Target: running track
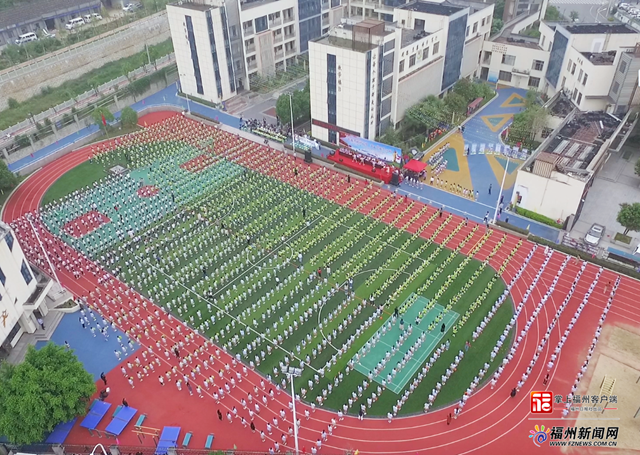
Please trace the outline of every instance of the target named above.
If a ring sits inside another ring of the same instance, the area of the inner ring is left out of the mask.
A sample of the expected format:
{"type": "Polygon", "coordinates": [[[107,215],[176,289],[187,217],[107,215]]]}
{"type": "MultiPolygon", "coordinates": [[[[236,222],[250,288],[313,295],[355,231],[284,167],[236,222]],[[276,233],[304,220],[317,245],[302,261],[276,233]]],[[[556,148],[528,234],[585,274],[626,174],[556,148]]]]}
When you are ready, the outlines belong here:
{"type": "MultiPolygon", "coordinates": [[[[385,419],[366,419],[361,422],[351,416],[340,422],[320,451],[325,454],[356,450],[363,454],[463,454],[552,453],[555,449],[535,447],[527,437],[534,424],[571,426],[575,424],[573,413],[565,421],[530,420],[528,390],[549,390],[566,396],[583,361],[606,300],[604,286],[618,275],[605,269],[587,305],[564,346],[552,372],[552,379],[546,388],[541,385],[546,372],[547,360],[597,272],[595,265],[588,265],[573,296],[555,328],[523,390],[513,399],[508,394],[526,369],[556,310],[566,296],[579,265],[570,261],[550,298],[536,319],[512,361],[508,364],[495,390],[483,387],[469,399],[461,416],[448,427],[445,420],[452,407],[426,414],[394,419],[390,425],[385,419]]],[[[242,414],[239,400],[260,383],[260,376],[253,371],[217,406],[208,393],[203,400],[179,391],[170,382],[162,388],[154,374],[131,389],[117,367],[108,375],[114,404],[123,397],[148,416],[145,426],[157,428],[167,425],[182,426],[181,436],[190,430],[194,434],[189,447],[201,449],[208,434],[215,433],[214,449],[236,448],[266,452],[272,440],[279,440],[280,430],[275,430],[265,443],[236,419],[232,424],[217,421],[216,408],[224,414],[235,405],[242,414]]],[[[37,208],[48,187],[65,172],[88,159],[87,148],[68,154],[38,171],[23,183],[10,198],[3,213],[3,221],[10,222],[37,208]]],[[[320,169],[323,178],[309,184],[303,177],[319,170],[316,165],[309,166],[295,182],[287,171],[293,166],[291,158],[262,147],[259,153],[246,154],[236,161],[301,187],[306,187],[317,194],[327,195],[338,202],[339,189],[347,186],[343,175],[320,169]],[[265,165],[260,156],[269,157],[271,164],[265,165]]],[[[640,311],[634,303],[640,291],[640,283],[624,276],[605,324],[640,326],[640,311]]],[[[518,333],[544,294],[564,259],[563,253],[555,252],[544,273],[525,305],[517,324],[518,333]]],[[[307,422],[302,416],[300,446],[308,451],[336,414],[318,409],[307,422]]],[[[377,189],[380,193],[360,211],[367,213],[377,206],[376,214],[385,214],[383,221],[394,219],[384,209],[395,202],[390,192],[372,187],[364,189],[361,181],[356,191],[350,192],[347,200],[360,192],[358,199],[349,205],[355,207],[377,189]]],[[[519,303],[543,260],[543,249],[539,247],[512,291],[513,302],[519,303]]],[[[62,284],[78,296],[86,295],[97,286],[95,278],[87,274],[77,281],[66,271],[58,271],[62,284]]],[[[254,420],[259,431],[282,409],[288,409],[290,398],[283,392],[254,420]]],[[[509,282],[533,246],[526,240],[509,264],[503,276],[509,282]]],[[[65,443],[90,445],[105,441],[90,436],[76,425],[65,443]]],[[[509,235],[504,245],[490,261],[497,270],[519,239],[509,235]]],[[[479,260],[486,258],[503,234],[495,231],[476,256],[479,260]]],[[[118,438],[121,446],[139,446],[138,437],[128,429],[118,438]]],[[[175,114],[156,112],[140,119],[150,125],[175,114]]],[[[442,241],[461,220],[455,216],[438,238],[442,241]]],[[[450,241],[454,245],[471,231],[472,222],[450,241]]],[[[163,333],[180,324],[164,313],[161,317],[167,323],[163,333]]],[[[223,352],[213,368],[213,374],[229,361],[223,352]]],[[[485,229],[479,229],[465,249],[465,253],[477,242],[485,229]]],[[[424,238],[432,234],[441,219],[437,220],[422,233],[424,238]]],[[[175,364],[175,359],[163,360],[162,372],[175,364]]],[[[291,413],[287,411],[287,423],[280,423],[280,429],[291,426],[291,413]]],[[[151,304],[137,316],[142,317],[154,310],[151,304]]],[[[148,438],[141,443],[151,449],[154,443],[148,438]]],[[[142,346],[153,345],[153,340],[143,338],[142,346]]],[[[106,417],[97,429],[103,429],[110,420],[106,417]]],[[[298,404],[298,413],[301,417],[306,405],[298,404]]],[[[416,213],[422,204],[418,202],[409,215],[416,213]]],[[[606,449],[593,450],[589,453],[608,453],[606,449]]],[[[28,239],[30,233],[18,232],[19,236],[28,239]]],[[[559,408],[552,417],[561,417],[559,408]]],[[[578,393],[587,386],[584,380],[578,393]]],[[[436,209],[430,208],[426,218],[436,209]]],[[[214,346],[205,349],[213,353],[214,346]]],[[[593,365],[585,377],[592,373],[593,365]]]]}

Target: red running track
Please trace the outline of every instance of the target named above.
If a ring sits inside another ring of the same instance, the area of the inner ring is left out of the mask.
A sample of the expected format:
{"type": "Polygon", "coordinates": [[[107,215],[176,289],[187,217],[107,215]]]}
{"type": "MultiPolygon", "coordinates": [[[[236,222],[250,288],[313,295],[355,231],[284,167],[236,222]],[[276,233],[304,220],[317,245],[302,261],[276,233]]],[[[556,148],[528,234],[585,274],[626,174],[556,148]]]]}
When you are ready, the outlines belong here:
{"type": "MultiPolygon", "coordinates": [[[[386,420],[346,417],[323,445],[319,453],[338,453],[348,449],[368,454],[426,454],[437,453],[538,454],[556,451],[546,446],[536,448],[527,437],[534,424],[571,426],[576,415],[562,421],[530,420],[528,391],[546,389],[566,396],[584,359],[606,299],[604,285],[618,276],[606,269],[559,357],[547,388],[541,386],[546,370],[546,361],[597,272],[595,265],[588,265],[572,297],[523,390],[513,399],[508,394],[525,370],[557,309],[567,294],[579,266],[571,261],[511,362],[507,366],[496,388],[483,387],[469,399],[461,416],[448,427],[445,420],[452,407],[416,416],[397,418],[389,425],[386,420]]],[[[178,322],[148,302],[146,307],[133,305],[132,298],[144,299],[133,292],[121,302],[116,302],[122,282],[99,287],[95,274],[87,273],[77,280],[68,271],[58,270],[62,284],[78,296],[86,296],[97,288],[103,289],[100,296],[89,297],[90,302],[107,317],[122,318],[126,312],[129,320],[119,319],[118,326],[129,331],[137,321],[148,320],[151,330],[135,332],[143,346],[154,350],[142,364],[158,359],[153,371],[140,382],[134,372],[142,368],[128,369],[126,360],[108,376],[113,396],[125,396],[131,405],[148,415],[144,425],[154,429],[173,424],[193,433],[191,448],[202,448],[208,434],[215,433],[214,449],[236,448],[243,450],[266,451],[281,434],[278,429],[264,442],[236,419],[232,424],[218,421],[215,410],[220,409],[224,415],[235,406],[241,416],[249,417],[238,401],[260,384],[261,377],[251,370],[226,398],[217,405],[202,383],[206,376],[214,375],[216,386],[223,385],[216,372],[231,360],[223,353],[217,355],[214,346],[205,345],[205,340],[197,336],[184,347],[191,352],[197,347],[201,348],[200,358],[182,371],[187,373],[210,354],[217,357],[208,372],[204,368],[191,383],[203,387],[203,399],[178,390],[172,380],[161,386],[156,376],[178,365],[174,356],[166,358],[155,344],[164,335],[168,346],[187,339],[192,332],[185,326],[177,333],[178,322]],[[134,378],[134,389],[118,371],[124,366],[134,378]]],[[[436,210],[429,206],[417,220],[411,221],[423,208],[423,204],[396,198],[389,192],[354,178],[349,186],[343,175],[315,165],[304,165],[265,147],[228,135],[224,144],[235,141],[240,146],[226,154],[239,163],[363,212],[413,232],[420,229],[422,237],[429,238],[442,222],[447,224],[436,240],[441,241],[463,220],[455,216],[447,222],[448,214],[423,226],[436,210]],[[299,175],[294,177],[293,168],[300,169],[299,175]]],[[[45,192],[58,177],[87,159],[89,147],[73,152],[46,166],[24,182],[9,199],[3,213],[3,220],[11,222],[38,208],[45,192]]],[[[640,312],[635,304],[640,284],[624,276],[605,324],[640,325],[640,312]]],[[[563,254],[556,251],[520,314],[517,326],[520,330],[546,291],[564,259],[563,254]]],[[[318,409],[307,422],[303,416],[300,435],[301,445],[308,451],[336,414],[318,409]]],[[[543,251],[539,247],[512,291],[513,302],[519,303],[543,261],[543,251]]],[[[276,396],[254,421],[259,432],[282,409],[288,409],[290,397],[284,393],[276,396]]],[[[533,246],[526,240],[511,260],[503,275],[506,282],[512,278],[533,246]]],[[[489,262],[498,269],[518,242],[516,237],[508,235],[504,244],[489,262]]],[[[47,247],[80,261],[87,261],[42,229],[47,247]]],[[[65,443],[92,445],[99,442],[76,425],[65,443]]],[[[484,260],[504,234],[495,230],[475,256],[484,260]]],[[[137,436],[129,429],[118,438],[122,446],[140,445],[137,436]]],[[[140,118],[140,124],[152,125],[174,114],[158,113],[140,118]]],[[[33,244],[30,231],[18,227],[17,231],[26,251],[33,244]]],[[[470,233],[474,223],[469,223],[448,243],[453,247],[470,233]]],[[[479,228],[462,251],[467,254],[485,232],[479,228]]],[[[286,411],[286,422],[280,422],[280,428],[288,428],[292,422],[291,413],[286,411]]],[[[141,444],[152,449],[153,441],[147,437],[141,444]]],[[[27,253],[33,261],[38,251],[32,247],[27,253]]],[[[607,453],[606,449],[590,449],[589,453],[607,453]]],[[[307,405],[301,403],[297,407],[300,416],[307,405]]],[[[110,419],[106,418],[98,428],[103,430],[110,419]]],[[[231,376],[227,373],[223,382],[228,382],[231,376]]],[[[229,371],[242,372],[239,366],[229,371]]],[[[561,417],[558,409],[552,417],[561,417]]]]}

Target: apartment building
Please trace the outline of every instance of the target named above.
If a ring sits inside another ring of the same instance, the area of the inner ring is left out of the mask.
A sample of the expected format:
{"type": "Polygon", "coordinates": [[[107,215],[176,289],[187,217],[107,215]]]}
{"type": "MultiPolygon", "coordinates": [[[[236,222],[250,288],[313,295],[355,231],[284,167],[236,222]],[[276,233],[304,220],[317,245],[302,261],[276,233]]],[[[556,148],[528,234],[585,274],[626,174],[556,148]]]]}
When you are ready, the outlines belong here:
{"type": "Polygon", "coordinates": [[[533,21],[527,20],[508,28],[499,37],[484,42],[480,66],[480,78],[503,85],[537,90],[551,97],[562,91],[581,111],[604,111],[619,114],[625,114],[632,104],[638,87],[638,71],[640,67],[640,33],[635,29],[622,23],[588,24],[575,23],[567,24],[541,22],[539,26],[540,38],[533,38],[516,33],[533,21]]]}
{"type": "Polygon", "coordinates": [[[20,338],[23,333],[34,333],[38,327],[37,318],[45,316],[48,312],[45,298],[52,286],[52,281],[43,277],[39,280],[29,265],[19,244],[10,226],[0,221],[0,359],[7,357],[20,338]]]}
{"type": "Polygon", "coordinates": [[[440,95],[452,87],[459,78],[475,75],[482,45],[490,33],[493,3],[481,9],[445,3],[415,1],[393,8],[393,23],[371,18],[350,18],[331,30],[329,36],[309,42],[309,48],[312,136],[333,143],[338,143],[340,133],[353,134],[372,140],[383,133],[387,127],[401,121],[407,109],[421,99],[429,95],[440,95]]]}
{"type": "Polygon", "coordinates": [[[251,82],[259,77],[269,77],[295,63],[298,55],[308,50],[308,41],[328,33],[330,27],[337,25],[347,12],[347,6],[341,4],[341,0],[241,0],[237,2],[227,2],[223,0],[196,0],[169,4],[167,8],[182,91],[189,95],[217,103],[227,100],[243,90],[251,88],[251,82]]]}

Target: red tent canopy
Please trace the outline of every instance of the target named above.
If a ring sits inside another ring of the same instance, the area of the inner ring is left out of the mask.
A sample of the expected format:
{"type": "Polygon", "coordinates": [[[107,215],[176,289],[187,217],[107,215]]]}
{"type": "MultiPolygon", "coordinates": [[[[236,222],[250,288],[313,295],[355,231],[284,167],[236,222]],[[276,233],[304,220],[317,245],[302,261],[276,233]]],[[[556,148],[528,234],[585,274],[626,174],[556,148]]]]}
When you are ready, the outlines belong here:
{"type": "Polygon", "coordinates": [[[404,165],[404,169],[417,173],[421,172],[426,168],[427,164],[423,162],[413,159],[404,165]]]}

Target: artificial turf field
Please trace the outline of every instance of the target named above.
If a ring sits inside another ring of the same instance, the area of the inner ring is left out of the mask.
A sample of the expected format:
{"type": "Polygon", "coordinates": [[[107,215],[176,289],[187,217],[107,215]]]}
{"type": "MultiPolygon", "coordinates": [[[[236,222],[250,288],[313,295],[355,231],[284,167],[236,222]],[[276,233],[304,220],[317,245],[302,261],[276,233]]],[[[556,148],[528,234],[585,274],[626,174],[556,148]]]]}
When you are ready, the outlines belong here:
{"type": "MultiPolygon", "coordinates": [[[[367,412],[371,415],[386,415],[434,348],[448,338],[451,344],[398,413],[419,413],[433,387],[505,288],[501,279],[495,279],[495,271],[450,249],[459,245],[442,246],[330,202],[312,194],[224,160],[205,156],[200,148],[169,141],[141,149],[120,149],[99,159],[104,168],[127,161],[132,173],[120,180],[91,185],[80,197],[48,205],[43,217],[50,230],[95,259],[145,295],[247,362],[254,362],[258,370],[280,382],[279,365],[286,357],[295,365],[311,356],[296,387],[307,389],[304,400],[314,401],[388,318],[396,307],[412,324],[418,311],[427,310],[419,329],[429,332],[428,342],[367,412]],[[110,216],[111,222],[79,238],[67,235],[63,225],[94,208],[110,216]],[[345,343],[382,303],[386,306],[382,318],[375,318],[348,347],[345,343]],[[446,307],[446,319],[455,323],[455,335],[450,322],[444,335],[429,320],[446,307]],[[141,176],[145,185],[161,189],[155,197],[138,201],[136,193],[141,176]],[[344,286],[352,277],[354,297],[344,286]],[[131,228],[136,230],[135,239],[121,233],[131,228]],[[314,381],[315,371],[324,369],[324,376],[314,381]],[[373,296],[375,305],[362,304],[373,296]],[[279,335],[283,342],[274,345],[279,335]]],[[[439,394],[435,406],[458,400],[484,363],[513,312],[510,300],[502,305],[439,394]]],[[[338,410],[365,379],[368,362],[378,363],[373,351],[324,399],[324,406],[338,410]]],[[[349,410],[356,413],[367,394],[355,401],[349,410]]],[[[490,371],[496,368],[504,353],[499,354],[490,371]]]]}

